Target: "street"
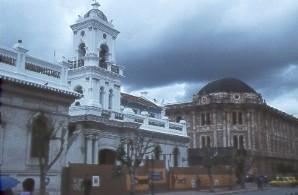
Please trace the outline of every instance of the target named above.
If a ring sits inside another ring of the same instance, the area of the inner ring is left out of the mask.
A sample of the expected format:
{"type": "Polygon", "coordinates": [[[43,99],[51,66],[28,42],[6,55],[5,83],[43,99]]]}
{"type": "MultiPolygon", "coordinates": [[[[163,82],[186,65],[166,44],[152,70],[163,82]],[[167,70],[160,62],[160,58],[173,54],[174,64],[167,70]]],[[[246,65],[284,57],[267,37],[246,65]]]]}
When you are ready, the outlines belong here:
{"type": "Polygon", "coordinates": [[[258,191],[250,192],[243,193],[243,194],[248,195],[298,195],[298,187],[269,187],[262,191],[258,191]]]}
{"type": "Polygon", "coordinates": [[[263,190],[258,190],[255,188],[249,188],[245,190],[239,190],[241,189],[229,191],[217,190],[213,193],[208,192],[207,190],[197,191],[185,191],[175,192],[159,193],[155,193],[155,195],[217,195],[234,194],[253,195],[298,195],[298,187],[267,187],[263,190]]]}

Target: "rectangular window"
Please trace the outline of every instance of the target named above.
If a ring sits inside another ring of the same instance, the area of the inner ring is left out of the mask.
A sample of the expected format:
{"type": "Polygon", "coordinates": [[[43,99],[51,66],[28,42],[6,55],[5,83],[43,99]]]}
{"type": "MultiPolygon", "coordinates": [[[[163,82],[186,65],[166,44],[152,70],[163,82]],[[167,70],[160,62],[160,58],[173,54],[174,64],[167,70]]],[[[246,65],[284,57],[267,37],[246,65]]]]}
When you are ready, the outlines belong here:
{"type": "Polygon", "coordinates": [[[238,122],[239,124],[243,124],[242,112],[239,112],[238,115],[238,122]]]}
{"type": "Polygon", "coordinates": [[[232,121],[233,125],[236,125],[237,123],[237,114],[238,113],[234,112],[232,114],[232,121]]]}
{"type": "Polygon", "coordinates": [[[211,147],[211,141],[210,136],[207,136],[207,147],[211,147]]]}
{"type": "Polygon", "coordinates": [[[238,138],[235,134],[233,137],[233,146],[236,148],[238,148],[238,138]]]}
{"type": "Polygon", "coordinates": [[[206,122],[209,126],[211,123],[210,113],[207,113],[206,116],[207,120],[206,118],[206,122]]]}
{"type": "Polygon", "coordinates": [[[205,114],[201,114],[201,125],[205,125],[205,114]]]}
{"type": "Polygon", "coordinates": [[[240,148],[244,148],[244,137],[241,135],[239,138],[239,142],[240,148]]]}
{"type": "Polygon", "coordinates": [[[203,149],[206,145],[205,141],[205,137],[203,136],[201,137],[202,143],[202,144],[203,149]]]}

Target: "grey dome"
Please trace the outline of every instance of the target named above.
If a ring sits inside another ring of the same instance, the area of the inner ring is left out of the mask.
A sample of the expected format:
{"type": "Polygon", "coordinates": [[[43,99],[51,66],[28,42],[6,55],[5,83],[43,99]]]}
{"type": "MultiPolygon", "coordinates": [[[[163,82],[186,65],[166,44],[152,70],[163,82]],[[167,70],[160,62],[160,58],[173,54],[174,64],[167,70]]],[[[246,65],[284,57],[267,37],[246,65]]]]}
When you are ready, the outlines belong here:
{"type": "Polygon", "coordinates": [[[232,78],[223,78],[225,79],[220,79],[209,83],[201,89],[198,93],[198,95],[202,95],[212,93],[221,92],[248,93],[256,93],[256,91],[248,85],[242,81],[238,79],[232,78]]]}
{"type": "Polygon", "coordinates": [[[84,18],[86,18],[91,17],[89,16],[93,13],[99,18],[100,18],[105,21],[108,21],[107,18],[103,12],[98,9],[92,9],[88,11],[84,16],[84,18]]]}

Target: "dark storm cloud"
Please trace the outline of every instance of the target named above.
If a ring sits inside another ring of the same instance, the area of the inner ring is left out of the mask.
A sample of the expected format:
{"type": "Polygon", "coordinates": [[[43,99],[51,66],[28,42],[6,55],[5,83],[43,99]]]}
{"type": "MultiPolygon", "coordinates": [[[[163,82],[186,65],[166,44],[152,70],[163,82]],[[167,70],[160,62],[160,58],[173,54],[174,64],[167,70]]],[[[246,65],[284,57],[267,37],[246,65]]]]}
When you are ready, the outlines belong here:
{"type": "MultiPolygon", "coordinates": [[[[120,57],[119,61],[126,66],[126,76],[125,83],[133,88],[162,86],[175,82],[202,82],[213,80],[224,77],[236,77],[248,82],[256,88],[265,88],[266,86],[274,84],[278,72],[284,69],[291,64],[296,63],[298,58],[298,27],[297,23],[298,11],[293,11],[260,23],[256,20],[254,25],[250,28],[237,27],[232,24],[226,26],[224,25],[226,17],[222,17],[228,9],[225,7],[226,10],[219,10],[215,9],[200,13],[194,17],[178,21],[162,31],[160,41],[145,49],[138,51],[137,48],[119,53],[120,57]]],[[[254,10],[250,10],[252,15],[254,10]]]]}

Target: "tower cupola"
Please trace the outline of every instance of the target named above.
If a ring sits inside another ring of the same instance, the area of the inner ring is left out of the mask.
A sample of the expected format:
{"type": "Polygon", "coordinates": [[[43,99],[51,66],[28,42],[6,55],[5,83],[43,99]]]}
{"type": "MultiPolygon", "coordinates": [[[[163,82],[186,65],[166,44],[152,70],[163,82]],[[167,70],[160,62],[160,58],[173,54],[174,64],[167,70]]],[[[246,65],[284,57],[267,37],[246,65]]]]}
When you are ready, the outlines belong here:
{"type": "Polygon", "coordinates": [[[115,41],[119,32],[114,27],[111,22],[109,22],[105,14],[99,9],[100,5],[97,1],[91,4],[91,8],[83,17],[79,15],[79,17],[75,24],[71,25],[73,31],[74,37],[73,43],[74,53],[75,58],[78,63],[75,64],[76,67],[85,66],[99,66],[103,68],[108,69],[108,64],[116,64],[115,53],[115,41]]]}

